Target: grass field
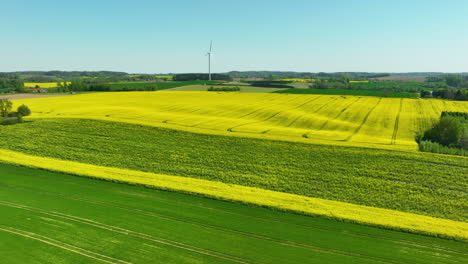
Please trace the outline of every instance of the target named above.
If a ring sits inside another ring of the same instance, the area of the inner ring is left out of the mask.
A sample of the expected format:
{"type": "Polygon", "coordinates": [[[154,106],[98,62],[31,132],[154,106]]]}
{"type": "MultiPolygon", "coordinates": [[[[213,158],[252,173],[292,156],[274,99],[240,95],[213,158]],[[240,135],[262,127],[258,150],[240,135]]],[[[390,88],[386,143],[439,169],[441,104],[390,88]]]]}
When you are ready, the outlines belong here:
{"type": "Polygon", "coordinates": [[[100,121],[71,119],[53,119],[43,120],[37,119],[32,122],[14,126],[1,126],[0,133],[9,140],[0,142],[0,149],[8,149],[32,155],[62,159],[103,166],[195,178],[254,187],[306,196],[390,209],[462,221],[468,221],[466,206],[468,183],[468,166],[466,158],[420,153],[409,153],[384,150],[311,145],[307,144],[199,134],[153,127],[100,121]]]}
{"type": "Polygon", "coordinates": [[[313,94],[336,95],[343,95],[366,96],[389,97],[396,98],[417,98],[421,95],[419,93],[401,92],[394,91],[374,90],[362,90],[340,89],[298,89],[293,88],[274,92],[279,93],[303,94],[313,94]]]}
{"type": "Polygon", "coordinates": [[[468,111],[468,102],[422,99],[406,99],[324,95],[298,95],[292,94],[260,93],[172,92],[161,92],[95,93],[56,98],[31,99],[14,101],[16,105],[27,104],[33,111],[32,118],[88,118],[133,123],[178,129],[188,131],[224,135],[304,142],[333,145],[353,146],[413,151],[417,151],[417,145],[414,139],[417,132],[428,128],[439,118],[441,111],[468,111]]]}
{"type": "Polygon", "coordinates": [[[318,218],[296,215],[192,196],[94,180],[45,171],[0,164],[0,215],[0,253],[4,263],[197,263],[407,263],[467,263],[466,243],[452,241],[385,230],[318,218]]]}

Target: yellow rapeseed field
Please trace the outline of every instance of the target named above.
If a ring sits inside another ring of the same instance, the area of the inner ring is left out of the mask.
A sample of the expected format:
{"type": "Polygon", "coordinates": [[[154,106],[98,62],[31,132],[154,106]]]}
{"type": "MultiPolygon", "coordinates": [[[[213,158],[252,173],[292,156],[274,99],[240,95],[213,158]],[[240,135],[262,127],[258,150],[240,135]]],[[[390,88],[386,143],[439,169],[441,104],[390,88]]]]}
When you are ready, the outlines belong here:
{"type": "Polygon", "coordinates": [[[291,78],[288,78],[284,79],[278,79],[275,81],[279,81],[294,82],[314,82],[318,80],[316,79],[307,79],[291,78]]]}
{"type": "Polygon", "coordinates": [[[33,111],[31,118],[84,118],[115,121],[171,128],[193,132],[246,137],[313,143],[415,151],[418,147],[414,139],[416,132],[429,127],[438,119],[442,111],[453,111],[468,112],[468,102],[431,99],[415,99],[383,98],[359,96],[310,95],[255,93],[197,92],[181,92],[162,91],[156,92],[97,93],[14,101],[16,105],[27,104],[33,111]]]}
{"type": "Polygon", "coordinates": [[[272,191],[256,188],[199,179],[150,173],[117,168],[99,166],[76,162],[28,155],[7,150],[0,149],[0,160],[9,163],[45,169],[114,181],[145,185],[146,186],[199,194],[220,199],[235,201],[299,212],[312,215],[318,215],[365,224],[401,230],[464,240],[468,240],[468,223],[408,213],[392,210],[359,205],[272,191]]]}
{"type": "MultiPolygon", "coordinates": [[[[34,87],[39,86],[39,88],[52,88],[57,87],[57,83],[53,82],[55,83],[24,83],[24,87],[31,88],[36,88],[34,87]]],[[[71,84],[71,82],[67,82],[67,84],[71,84]]]]}

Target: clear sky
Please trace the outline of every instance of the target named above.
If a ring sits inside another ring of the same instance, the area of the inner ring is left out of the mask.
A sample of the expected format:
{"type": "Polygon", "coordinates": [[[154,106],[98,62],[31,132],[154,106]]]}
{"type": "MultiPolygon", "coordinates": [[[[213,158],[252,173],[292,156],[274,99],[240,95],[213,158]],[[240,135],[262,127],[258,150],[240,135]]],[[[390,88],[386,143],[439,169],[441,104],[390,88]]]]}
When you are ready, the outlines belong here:
{"type": "Polygon", "coordinates": [[[135,73],[202,72],[208,70],[206,53],[211,39],[214,43],[213,70],[218,73],[233,70],[268,70],[325,72],[348,71],[393,72],[422,71],[468,72],[468,0],[286,0],[282,1],[270,0],[99,0],[13,0],[0,0],[0,71],[41,70],[111,70],[135,73]]]}

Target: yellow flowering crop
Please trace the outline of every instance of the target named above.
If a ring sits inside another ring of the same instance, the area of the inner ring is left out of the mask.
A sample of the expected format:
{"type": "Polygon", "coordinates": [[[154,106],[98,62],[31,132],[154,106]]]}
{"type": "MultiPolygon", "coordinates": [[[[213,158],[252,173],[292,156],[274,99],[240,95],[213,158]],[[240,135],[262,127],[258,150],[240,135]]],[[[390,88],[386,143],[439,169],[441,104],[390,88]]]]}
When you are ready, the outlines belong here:
{"type": "Polygon", "coordinates": [[[17,100],[15,105],[26,104],[33,110],[32,118],[83,118],[114,121],[163,127],[201,133],[280,140],[310,143],[366,147],[412,151],[418,149],[414,138],[416,133],[431,126],[439,117],[442,111],[468,112],[468,102],[431,99],[416,99],[382,98],[361,96],[312,95],[260,93],[191,92],[162,91],[158,92],[118,92],[98,93],[46,98],[17,100]]]}
{"type": "MultiPolygon", "coordinates": [[[[24,83],[24,87],[31,88],[36,88],[36,86],[39,86],[39,88],[52,88],[57,87],[57,83],[56,82],[50,83],[24,83]]],[[[71,82],[67,82],[67,84],[71,84],[71,82]]]]}

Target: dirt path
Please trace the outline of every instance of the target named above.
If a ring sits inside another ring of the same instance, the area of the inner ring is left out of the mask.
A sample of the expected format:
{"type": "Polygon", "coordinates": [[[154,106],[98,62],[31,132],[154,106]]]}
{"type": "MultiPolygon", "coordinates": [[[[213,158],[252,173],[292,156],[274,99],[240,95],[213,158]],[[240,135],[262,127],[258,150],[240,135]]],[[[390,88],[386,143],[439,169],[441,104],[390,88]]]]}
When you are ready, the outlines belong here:
{"type": "Polygon", "coordinates": [[[25,99],[38,98],[53,97],[62,96],[66,96],[70,94],[11,94],[9,95],[0,95],[0,99],[2,99],[7,98],[11,100],[25,99]]]}

